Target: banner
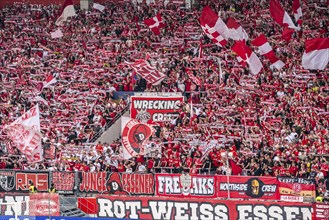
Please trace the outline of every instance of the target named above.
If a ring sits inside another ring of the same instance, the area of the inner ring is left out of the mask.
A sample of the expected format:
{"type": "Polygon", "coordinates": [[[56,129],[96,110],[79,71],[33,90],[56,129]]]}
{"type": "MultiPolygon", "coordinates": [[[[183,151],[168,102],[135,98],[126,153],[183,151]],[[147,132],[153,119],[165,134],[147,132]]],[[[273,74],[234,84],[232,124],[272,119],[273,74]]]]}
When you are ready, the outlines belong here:
{"type": "Polygon", "coordinates": [[[225,198],[252,198],[276,200],[278,199],[278,183],[276,178],[270,177],[259,177],[237,176],[217,176],[218,185],[217,192],[218,197],[225,198]]]}
{"type": "Polygon", "coordinates": [[[137,121],[139,120],[129,118],[124,116],[121,119],[121,134],[122,140],[123,154],[123,158],[125,159],[129,159],[138,155],[138,154],[143,155],[144,155],[149,152],[145,150],[145,144],[149,139],[155,131],[155,130],[151,125],[144,123],[137,121]]]}
{"type": "Polygon", "coordinates": [[[48,191],[49,187],[49,172],[44,171],[38,171],[37,173],[32,171],[23,171],[17,170],[19,171],[9,170],[3,170],[5,171],[0,171],[0,192],[29,192],[29,185],[32,181],[37,188],[38,192],[47,191],[48,191]]]}
{"type": "Polygon", "coordinates": [[[313,179],[293,178],[285,177],[277,177],[277,179],[279,183],[279,189],[280,197],[279,199],[283,201],[295,201],[302,202],[308,199],[309,201],[313,201],[315,197],[315,180],[313,179]]]}
{"type": "Polygon", "coordinates": [[[60,216],[60,208],[59,195],[55,193],[33,193],[31,194],[30,195],[29,209],[31,217],[32,216],[43,216],[47,214],[50,216],[60,216]]]}
{"type": "Polygon", "coordinates": [[[155,68],[150,65],[148,61],[144,60],[139,60],[132,63],[126,62],[135,72],[143,78],[149,83],[153,85],[157,85],[160,84],[163,79],[166,78],[166,75],[159,71],[155,68]]]}
{"type": "Polygon", "coordinates": [[[52,183],[54,183],[57,193],[62,194],[74,194],[75,182],[75,172],[67,172],[53,171],[55,172],[51,172],[52,179],[52,183]]]}
{"type": "Polygon", "coordinates": [[[8,195],[8,193],[2,193],[0,196],[0,215],[1,220],[3,219],[3,216],[13,216],[15,215],[14,210],[15,212],[15,203],[19,203],[18,204],[17,208],[20,210],[21,215],[25,215],[23,216],[29,215],[29,208],[28,204],[30,199],[29,195],[18,195],[20,194],[14,195],[8,195]]]}
{"type": "Polygon", "coordinates": [[[18,118],[11,124],[5,127],[6,132],[11,140],[16,146],[19,151],[26,156],[27,160],[31,162],[37,162],[43,160],[43,150],[41,145],[41,141],[42,135],[40,132],[40,114],[38,104],[18,118]]]}
{"type": "Polygon", "coordinates": [[[152,123],[170,121],[176,118],[180,114],[181,110],[181,105],[184,101],[183,96],[166,97],[158,96],[132,96],[131,98],[130,113],[130,117],[136,119],[145,123],[152,123]]]}
{"type": "Polygon", "coordinates": [[[56,159],[56,147],[53,145],[49,145],[51,146],[44,146],[44,157],[45,159],[49,159],[53,160],[56,159]]]}
{"type": "Polygon", "coordinates": [[[317,203],[315,203],[314,206],[314,220],[328,220],[329,218],[329,204],[317,203]]]}
{"type": "Polygon", "coordinates": [[[78,172],[79,177],[78,190],[85,193],[96,193],[118,195],[154,195],[154,190],[155,186],[154,179],[154,174],[123,173],[115,172],[111,173],[101,172],[94,173],[86,172],[78,172]]]}
{"type": "Polygon", "coordinates": [[[208,198],[212,198],[217,197],[216,190],[216,176],[204,175],[191,175],[187,174],[156,174],[156,196],[183,197],[189,197],[208,198]]]}
{"type": "Polygon", "coordinates": [[[256,219],[267,219],[312,220],[312,205],[300,203],[276,202],[240,201],[222,200],[199,198],[192,198],[188,199],[184,198],[170,198],[148,197],[109,196],[100,196],[96,198],[97,208],[97,217],[136,219],[200,219],[204,220],[209,219],[227,220],[256,219]]]}

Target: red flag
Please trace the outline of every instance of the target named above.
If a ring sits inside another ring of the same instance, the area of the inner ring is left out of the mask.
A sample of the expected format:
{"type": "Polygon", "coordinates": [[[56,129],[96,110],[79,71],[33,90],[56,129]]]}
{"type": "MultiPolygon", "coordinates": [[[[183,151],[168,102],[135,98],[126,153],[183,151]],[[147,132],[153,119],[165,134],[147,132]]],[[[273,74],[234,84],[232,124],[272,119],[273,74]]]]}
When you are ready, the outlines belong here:
{"type": "Polygon", "coordinates": [[[150,65],[147,61],[142,59],[143,60],[139,60],[132,63],[126,62],[137,74],[153,85],[157,85],[160,84],[163,79],[167,76],[155,68],[150,65]]]}
{"type": "Polygon", "coordinates": [[[244,41],[237,41],[232,48],[232,51],[236,53],[240,58],[248,63],[250,71],[253,75],[255,75],[259,73],[263,67],[261,62],[255,53],[248,47],[244,41]]]}
{"type": "Polygon", "coordinates": [[[230,38],[232,38],[234,40],[248,40],[248,35],[241,25],[240,24],[236,22],[234,18],[229,18],[226,24],[230,32],[230,38]]]}
{"type": "Polygon", "coordinates": [[[276,22],[282,26],[287,27],[294,29],[297,29],[297,27],[296,27],[288,13],[281,7],[280,3],[276,0],[270,0],[270,13],[272,17],[276,22]]]}
{"type": "Polygon", "coordinates": [[[294,30],[289,28],[285,28],[282,33],[282,40],[283,38],[286,42],[287,43],[291,40],[292,36],[293,35],[295,31],[294,30]]]}
{"type": "Polygon", "coordinates": [[[277,58],[274,52],[265,35],[263,34],[261,34],[251,42],[253,45],[257,46],[260,53],[262,55],[269,59],[272,64],[272,66],[276,67],[279,71],[285,64],[282,61],[277,58]]]}
{"type": "Polygon", "coordinates": [[[226,25],[222,20],[209,6],[205,6],[202,12],[202,14],[200,18],[200,23],[202,28],[209,38],[217,45],[222,47],[226,45],[228,37],[230,36],[229,31],[226,25]]]}
{"type": "Polygon", "coordinates": [[[302,10],[300,5],[300,1],[298,0],[294,0],[293,3],[292,7],[294,14],[295,22],[297,22],[299,26],[300,25],[302,24],[301,16],[302,18],[302,10]]]}
{"type": "Polygon", "coordinates": [[[232,160],[230,158],[229,163],[230,165],[232,170],[232,174],[234,175],[238,175],[242,173],[242,168],[238,165],[232,160]]]}
{"type": "Polygon", "coordinates": [[[144,23],[151,29],[154,34],[159,35],[160,35],[160,28],[166,27],[165,26],[165,25],[162,20],[162,18],[159,12],[155,17],[148,19],[144,20],[144,23]]]}
{"type": "Polygon", "coordinates": [[[306,69],[315,69],[324,70],[328,64],[329,60],[329,38],[314,38],[316,39],[311,39],[306,41],[305,44],[305,49],[306,49],[302,57],[302,66],[306,69]]]}

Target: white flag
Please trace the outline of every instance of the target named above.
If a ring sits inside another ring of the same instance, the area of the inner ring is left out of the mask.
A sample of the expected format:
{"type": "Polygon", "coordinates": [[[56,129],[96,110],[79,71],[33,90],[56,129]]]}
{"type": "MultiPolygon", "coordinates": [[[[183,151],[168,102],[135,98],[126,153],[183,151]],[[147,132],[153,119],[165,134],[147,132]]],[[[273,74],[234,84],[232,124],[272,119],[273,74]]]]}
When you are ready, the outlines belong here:
{"type": "Polygon", "coordinates": [[[58,38],[62,38],[63,36],[63,34],[61,30],[59,29],[58,29],[54,32],[49,33],[51,34],[51,38],[53,39],[58,38]]]}
{"type": "Polygon", "coordinates": [[[105,8],[106,7],[102,5],[97,3],[93,3],[93,8],[98,10],[102,12],[103,12],[105,8]]]}

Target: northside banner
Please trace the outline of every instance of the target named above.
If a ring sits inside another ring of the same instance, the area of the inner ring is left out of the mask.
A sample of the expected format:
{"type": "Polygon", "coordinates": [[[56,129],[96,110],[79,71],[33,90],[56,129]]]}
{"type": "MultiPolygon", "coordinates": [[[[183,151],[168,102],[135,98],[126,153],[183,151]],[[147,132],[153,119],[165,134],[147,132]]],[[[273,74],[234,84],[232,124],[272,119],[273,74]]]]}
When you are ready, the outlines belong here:
{"type": "Polygon", "coordinates": [[[204,220],[209,219],[227,220],[256,219],[267,219],[312,220],[312,204],[280,202],[270,202],[221,200],[200,198],[183,198],[139,197],[114,196],[99,196],[96,198],[97,210],[97,217],[136,219],[193,219],[200,219],[204,220]]]}
{"type": "Polygon", "coordinates": [[[136,119],[145,123],[159,123],[173,120],[180,114],[181,110],[181,104],[184,100],[183,96],[164,97],[162,96],[132,96],[131,98],[130,113],[130,117],[136,119]]]}
{"type": "Polygon", "coordinates": [[[263,199],[278,200],[279,195],[279,191],[278,182],[276,178],[270,177],[262,177],[240,176],[217,176],[218,185],[217,192],[218,197],[225,198],[254,198],[263,199]]]}
{"type": "Polygon", "coordinates": [[[277,179],[279,183],[279,191],[280,197],[279,199],[283,201],[295,201],[302,202],[308,199],[310,200],[314,198],[315,198],[315,180],[313,179],[293,178],[285,177],[277,177],[277,179]]]}
{"type": "Polygon", "coordinates": [[[164,197],[177,197],[210,198],[214,198],[218,196],[216,190],[217,186],[216,181],[217,177],[212,175],[200,175],[178,174],[155,174],[156,182],[156,195],[164,197]]]}

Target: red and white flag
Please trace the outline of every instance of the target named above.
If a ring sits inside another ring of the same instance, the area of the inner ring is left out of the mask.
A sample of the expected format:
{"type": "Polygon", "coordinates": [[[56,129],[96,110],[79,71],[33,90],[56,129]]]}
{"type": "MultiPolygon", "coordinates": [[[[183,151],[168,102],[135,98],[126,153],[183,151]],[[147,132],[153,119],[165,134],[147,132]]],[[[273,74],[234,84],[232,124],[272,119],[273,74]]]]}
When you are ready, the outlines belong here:
{"type": "Polygon", "coordinates": [[[209,38],[217,45],[221,46],[225,46],[230,35],[229,31],[226,25],[222,20],[209,6],[205,6],[202,12],[200,19],[200,23],[202,28],[209,38]]]}
{"type": "Polygon", "coordinates": [[[301,20],[302,15],[302,11],[301,7],[300,2],[299,0],[294,0],[293,3],[292,7],[294,15],[295,21],[298,23],[299,27],[302,23],[302,18],[301,20]]]}
{"type": "Polygon", "coordinates": [[[253,75],[255,75],[257,74],[262,70],[263,66],[261,62],[255,53],[248,47],[244,41],[238,41],[233,45],[232,50],[232,51],[236,53],[240,58],[248,63],[249,67],[250,70],[253,75]]]}
{"type": "Polygon", "coordinates": [[[202,81],[199,77],[195,76],[194,75],[192,72],[187,69],[185,69],[186,72],[189,77],[192,81],[194,83],[199,86],[203,85],[202,84],[202,81]]]}
{"type": "Polygon", "coordinates": [[[143,155],[147,153],[147,150],[145,146],[146,141],[155,133],[155,130],[152,125],[138,121],[138,120],[123,116],[121,120],[121,132],[123,151],[123,159],[129,159],[138,155],[139,154],[143,155]]]}
{"type": "Polygon", "coordinates": [[[165,26],[165,25],[162,20],[161,14],[159,12],[155,17],[144,20],[144,22],[152,31],[155,35],[160,35],[160,28],[166,27],[165,26]]]}
{"type": "Polygon", "coordinates": [[[248,35],[241,25],[237,22],[236,22],[234,18],[229,18],[226,24],[229,30],[230,34],[230,38],[234,40],[248,40],[248,35]]]}
{"type": "Polygon", "coordinates": [[[265,35],[263,34],[261,34],[251,42],[253,45],[258,47],[259,53],[269,59],[272,64],[271,66],[273,66],[277,69],[279,70],[285,65],[282,61],[277,58],[274,52],[265,35]]]}
{"type": "Polygon", "coordinates": [[[126,62],[137,74],[153,85],[157,85],[160,84],[163,79],[166,78],[166,75],[159,71],[155,68],[150,65],[147,61],[142,59],[143,60],[139,60],[132,63],[126,62]]]}
{"type": "Polygon", "coordinates": [[[63,5],[61,10],[61,14],[58,18],[55,23],[57,26],[61,26],[69,17],[76,16],[76,13],[74,8],[73,1],[71,0],[65,0],[65,1],[63,5]]]}
{"type": "Polygon", "coordinates": [[[51,74],[49,74],[45,81],[43,83],[43,88],[46,88],[53,84],[55,84],[57,81],[55,77],[51,74]]]}
{"type": "Polygon", "coordinates": [[[43,160],[43,151],[41,141],[42,136],[40,130],[40,114],[38,104],[32,108],[17,119],[10,125],[5,127],[5,129],[9,137],[16,146],[19,151],[24,154],[29,162],[37,162],[43,160]]]}
{"type": "Polygon", "coordinates": [[[305,43],[305,51],[302,57],[302,64],[303,68],[308,69],[313,69],[324,70],[328,64],[329,60],[329,38],[316,38],[314,39],[306,40],[305,43]]]}
{"type": "Polygon", "coordinates": [[[276,0],[270,0],[270,13],[272,17],[279,25],[293,29],[297,30],[299,29],[293,22],[291,18],[287,12],[281,7],[280,3],[276,0]]]}

